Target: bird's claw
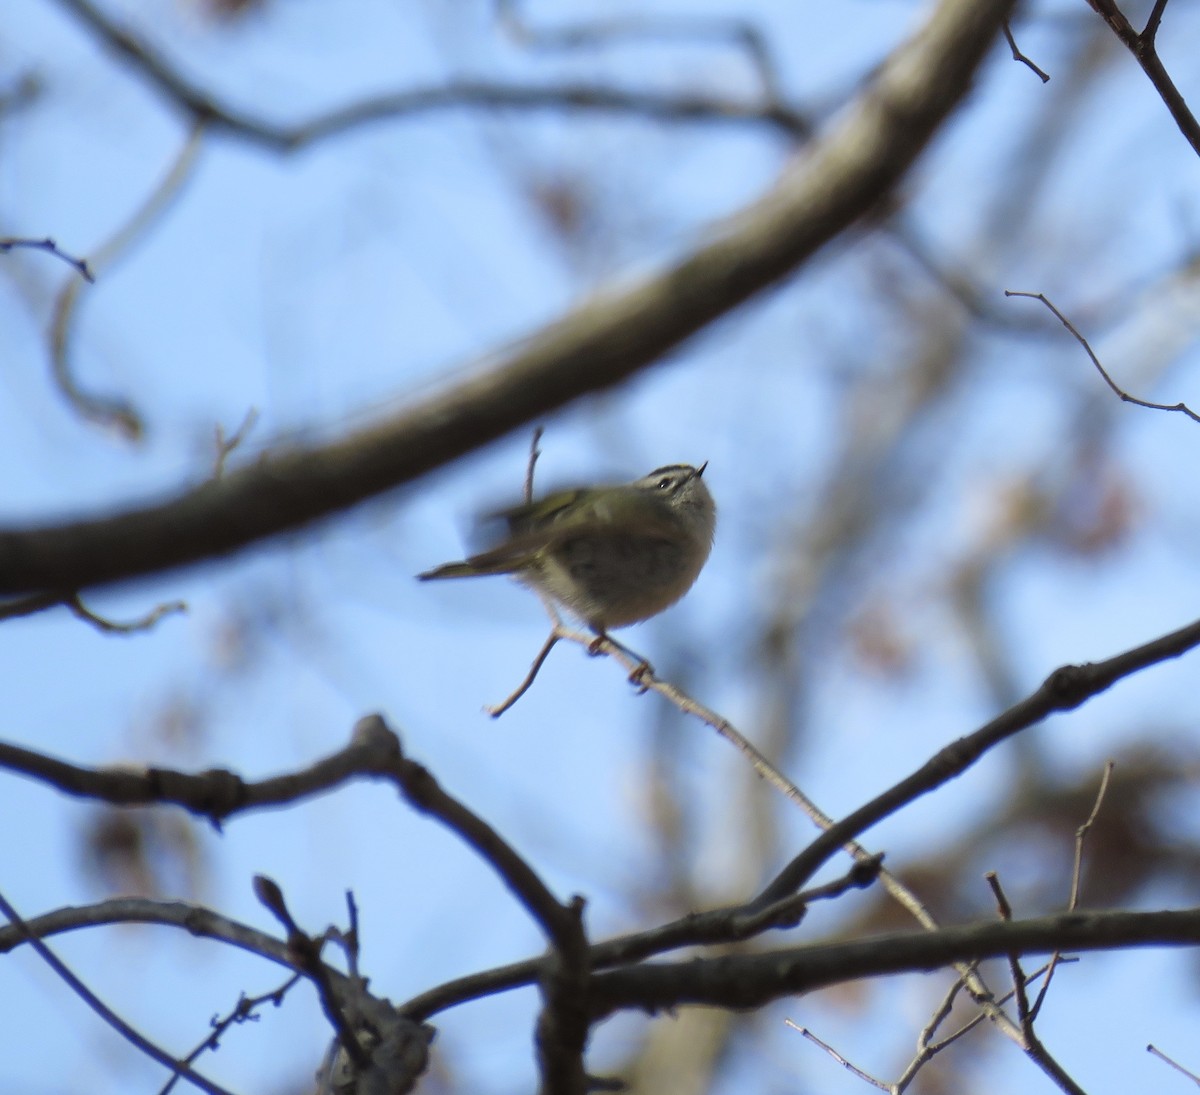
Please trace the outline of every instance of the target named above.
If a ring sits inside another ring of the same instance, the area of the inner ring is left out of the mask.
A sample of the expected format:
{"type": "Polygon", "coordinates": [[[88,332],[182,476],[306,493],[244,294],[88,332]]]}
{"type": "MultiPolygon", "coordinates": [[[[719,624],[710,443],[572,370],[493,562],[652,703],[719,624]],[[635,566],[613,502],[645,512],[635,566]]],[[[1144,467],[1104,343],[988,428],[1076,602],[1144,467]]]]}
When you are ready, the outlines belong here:
{"type": "Polygon", "coordinates": [[[653,669],[649,662],[644,659],[633,669],[629,676],[629,682],[637,688],[639,694],[643,694],[649,690],[649,685],[646,680],[648,676],[652,677],[654,673],[653,669]]]}

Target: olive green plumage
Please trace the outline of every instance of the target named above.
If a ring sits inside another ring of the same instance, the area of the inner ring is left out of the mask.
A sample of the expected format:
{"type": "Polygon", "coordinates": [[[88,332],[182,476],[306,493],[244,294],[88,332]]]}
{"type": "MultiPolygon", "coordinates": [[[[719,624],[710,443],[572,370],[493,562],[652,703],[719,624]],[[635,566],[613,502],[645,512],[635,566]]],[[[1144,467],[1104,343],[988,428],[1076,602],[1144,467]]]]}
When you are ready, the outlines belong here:
{"type": "Polygon", "coordinates": [[[676,602],[689,590],[709,556],[715,528],[715,504],[702,478],[706,466],[668,465],[626,485],[567,489],[493,515],[507,526],[507,537],[493,548],[420,574],[419,579],[429,580],[511,574],[572,612],[599,633],[650,618],[676,602]]]}

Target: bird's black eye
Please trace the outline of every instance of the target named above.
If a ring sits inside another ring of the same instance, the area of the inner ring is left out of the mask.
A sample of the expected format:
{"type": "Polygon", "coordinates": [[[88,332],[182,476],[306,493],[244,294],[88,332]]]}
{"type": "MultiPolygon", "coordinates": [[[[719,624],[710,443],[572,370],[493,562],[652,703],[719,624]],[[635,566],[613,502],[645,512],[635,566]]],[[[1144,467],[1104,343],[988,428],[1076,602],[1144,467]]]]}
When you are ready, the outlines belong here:
{"type": "Polygon", "coordinates": [[[663,477],[657,484],[657,489],[662,490],[668,490],[672,485],[672,480],[668,477],[663,477]]]}

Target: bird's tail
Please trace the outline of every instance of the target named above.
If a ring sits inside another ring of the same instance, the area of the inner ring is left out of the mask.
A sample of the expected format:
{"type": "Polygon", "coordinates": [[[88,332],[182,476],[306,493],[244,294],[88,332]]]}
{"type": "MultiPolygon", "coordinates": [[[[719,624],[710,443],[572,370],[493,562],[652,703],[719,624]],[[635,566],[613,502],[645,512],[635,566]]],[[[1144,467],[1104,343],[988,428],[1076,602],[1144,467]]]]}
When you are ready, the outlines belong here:
{"type": "Polygon", "coordinates": [[[444,564],[417,575],[418,579],[423,581],[478,576],[488,572],[480,570],[467,561],[444,564]]]}

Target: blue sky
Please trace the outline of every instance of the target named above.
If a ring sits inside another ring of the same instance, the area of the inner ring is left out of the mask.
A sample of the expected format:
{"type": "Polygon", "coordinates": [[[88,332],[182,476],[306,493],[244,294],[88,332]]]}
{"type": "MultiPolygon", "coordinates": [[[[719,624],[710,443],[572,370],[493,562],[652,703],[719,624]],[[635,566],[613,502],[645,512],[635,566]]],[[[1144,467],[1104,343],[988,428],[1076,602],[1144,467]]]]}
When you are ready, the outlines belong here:
{"type": "MultiPolygon", "coordinates": [[[[716,549],[694,592],[674,610],[624,636],[757,740],[772,716],[759,631],[793,588],[807,672],[785,715],[798,731],[781,762],[829,813],[851,810],[997,711],[948,594],[951,574],[975,552],[995,559],[990,616],[1017,686],[1027,692],[1059,663],[1102,658],[1200,616],[1194,576],[1197,506],[1190,489],[1200,427],[1182,418],[1118,405],[1065,334],[969,326],[891,240],[857,234],[619,391],[574,405],[545,423],[541,483],[631,478],[665,462],[704,462],[721,511],[716,549]],[[1075,504],[1070,459],[1081,417],[1103,433],[1105,483],[1128,501],[1131,517],[1105,550],[1069,552],[1045,529],[1004,541],[1022,486],[1065,482],[1063,509],[1075,504]],[[790,555],[812,547],[859,453],[866,471],[857,489],[876,531],[804,582],[790,555]],[[851,639],[862,618],[885,622],[912,659],[904,673],[881,672],[851,639]],[[962,340],[952,375],[907,419],[912,384],[939,337],[962,340]]],[[[81,383],[134,400],[149,428],[139,446],[79,421],[50,385],[44,330],[67,268],[38,252],[0,256],[8,389],[0,408],[4,524],[74,515],[163,494],[209,475],[215,425],[232,431],[252,406],[261,414],[243,457],[279,439],[332,436],[470,368],[605,284],[678,254],[771,185],[794,151],[769,131],[563,115],[455,111],[377,124],[285,158],[218,135],[206,140],[185,186],[150,234],[82,294],[73,358],[81,383]],[[558,234],[536,197],[557,188],[581,204],[584,228],[558,234]]],[[[413,754],[519,846],[559,894],[585,893],[596,936],[652,923],[659,858],[646,763],[659,734],[680,734],[673,758],[707,893],[741,883],[749,834],[740,826],[768,793],[706,727],[667,719],[654,696],[637,697],[614,665],[556,649],[531,693],[497,723],[481,712],[518,682],[545,633],[537,601],[506,581],[424,586],[411,576],[460,553],[471,514],[518,494],[529,440],[522,432],[342,520],[219,563],[94,596],[88,603],[118,620],[178,598],[190,608],[144,635],[111,638],[59,612],[0,627],[8,716],[4,738],[87,764],[134,762],[274,775],[338,748],[362,713],[383,711],[413,754]]],[[[997,50],[974,97],[914,173],[908,221],[1014,325],[1038,319],[1035,302],[1004,300],[1003,288],[1043,290],[1077,317],[1112,370],[1149,398],[1198,404],[1195,287],[1181,275],[1176,308],[1162,284],[1195,249],[1199,165],[1132,62],[1094,30],[1087,6],[1044,3],[1021,29],[1021,46],[1053,75],[1047,88],[997,50]]],[[[363,909],[364,961],[376,989],[398,1001],[444,979],[538,952],[538,935],[486,869],[456,841],[376,787],[354,787],[293,809],[235,819],[223,836],[195,828],[195,876],[169,870],[164,887],[271,930],[249,887],[256,871],[276,877],[302,925],[343,922],[347,887],[363,909]]],[[[627,44],[557,57],[526,51],[499,34],[487,5],[273,4],[225,27],[187,3],[106,4],[160,44],[192,78],[231,102],[286,121],[372,93],[475,75],[523,83],[565,77],[751,97],[757,88],[743,57],[720,44],[627,44]]],[[[0,118],[0,227],[88,255],[144,198],[183,146],[185,128],[51,0],[14,0],[0,39],[0,88],[33,70],[43,87],[33,104],[0,118]]],[[[1148,1040],[1185,1055],[1194,1023],[1194,981],[1179,954],[1094,957],[1061,973],[1041,1034],[1089,1092],[1173,1083],[1142,1050],[1148,1040]]],[[[54,944],[120,1013],[177,1052],[202,1039],[209,1016],[280,980],[265,966],[208,944],[132,929],[88,933],[54,944]]],[[[0,1086],[32,1095],[156,1091],[155,1070],[101,1026],[32,954],[6,958],[0,1086]]],[[[891,982],[868,1007],[826,995],[764,1012],[763,1051],[731,1061],[722,1090],[862,1090],[781,1023],[790,1014],[870,1070],[891,1070],[929,1014],[926,979],[891,982]]],[[[827,121],[920,14],[901,3],[787,4],[764,1],[737,8],[768,34],[789,97],[827,121]]],[[[1054,774],[1082,774],[1133,739],[1195,755],[1194,659],[1154,669],[1035,732],[1038,761],[1054,774]]],[[[5,779],[0,824],[28,835],[0,845],[0,889],[26,915],[104,897],[80,850],[95,811],[24,780],[5,779]]],[[[447,1014],[437,1044],[465,1091],[529,1089],[531,991],[447,1014]]],[[[238,1092],[269,1092],[309,1075],[326,1032],[311,992],[305,988],[202,1064],[238,1092]]],[[[867,836],[894,864],[943,846],[1005,793],[1020,754],[1012,748],[867,836]]],[[[1174,5],[1165,49],[1187,95],[1200,19],[1174,5]]],[[[982,1058],[996,1089],[1041,1083],[1013,1048],[982,1058]]],[[[600,1071],[636,1042],[642,1027],[625,1019],[596,1034],[592,1062],[600,1071]]],[[[809,824],[771,803],[777,839],[788,849],[809,838],[809,824]]],[[[607,7],[530,8],[531,19],[587,18],[607,7]]],[[[656,15],[735,14],[714,4],[661,4],[656,15]]],[[[1014,849],[1010,895],[1019,904],[1028,865],[1014,849]]],[[[836,926],[836,908],[814,916],[807,940],[836,926]]],[[[1190,899],[1166,888],[1147,908],[1190,899]]]]}

